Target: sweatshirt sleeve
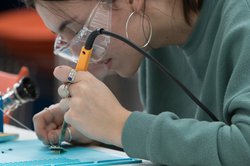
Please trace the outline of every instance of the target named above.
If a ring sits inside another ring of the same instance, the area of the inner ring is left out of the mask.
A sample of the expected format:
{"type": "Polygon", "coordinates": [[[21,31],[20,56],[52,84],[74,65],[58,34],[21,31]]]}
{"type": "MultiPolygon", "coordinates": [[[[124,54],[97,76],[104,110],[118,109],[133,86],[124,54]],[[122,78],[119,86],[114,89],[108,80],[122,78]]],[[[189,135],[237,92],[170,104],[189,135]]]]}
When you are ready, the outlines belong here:
{"type": "MultiPolygon", "coordinates": [[[[161,113],[160,115],[152,115],[140,112],[133,112],[128,119],[123,130],[122,141],[125,152],[130,156],[140,158],[147,159],[155,163],[167,165],[201,165],[214,166],[225,165],[229,166],[242,165],[249,165],[250,161],[250,150],[249,146],[250,136],[250,129],[249,125],[250,121],[249,115],[245,115],[247,111],[239,111],[232,119],[232,125],[228,125],[222,122],[214,122],[200,121],[193,119],[179,119],[175,114],[168,112],[161,113]]],[[[250,93],[248,97],[250,98],[250,93]]]]}

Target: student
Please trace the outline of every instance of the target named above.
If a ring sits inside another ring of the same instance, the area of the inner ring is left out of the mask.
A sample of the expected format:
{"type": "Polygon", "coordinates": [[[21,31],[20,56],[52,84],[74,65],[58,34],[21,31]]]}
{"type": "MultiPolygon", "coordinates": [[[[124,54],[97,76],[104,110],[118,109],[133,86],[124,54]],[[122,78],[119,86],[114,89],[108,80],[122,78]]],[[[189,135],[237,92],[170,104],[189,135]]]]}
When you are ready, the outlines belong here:
{"type": "Polygon", "coordinates": [[[74,81],[68,88],[71,97],[63,99],[60,104],[53,105],[34,116],[34,124],[37,135],[45,144],[56,143],[58,138],[63,119],[71,125],[66,134],[66,140],[75,142],[88,143],[94,140],[121,147],[129,156],[147,159],[155,163],[167,165],[207,165],[211,166],[224,165],[249,165],[250,161],[250,45],[250,0],[242,0],[127,0],[99,1],[91,0],[73,1],[26,0],[26,4],[34,6],[48,28],[55,33],[61,35],[57,38],[56,49],[60,48],[60,44],[68,43],[67,47],[73,52],[79,53],[75,47],[83,47],[77,40],[83,38],[79,32],[83,27],[94,26],[94,21],[98,22],[108,30],[125,37],[148,52],[156,58],[200,100],[216,117],[219,121],[214,121],[177,86],[170,78],[165,76],[157,67],[135,50],[117,39],[107,37],[103,37],[107,45],[104,49],[105,56],[100,60],[94,55],[95,61],[93,65],[96,70],[91,70],[92,74],[113,71],[124,77],[129,77],[135,74],[140,66],[140,90],[145,112],[131,112],[123,107],[105,85],[89,72],[80,71],[76,72],[67,66],[60,66],[55,68],[54,73],[55,77],[62,82],[69,82],[68,77],[72,77],[74,81]],[[111,12],[113,17],[108,17],[111,12]]]}

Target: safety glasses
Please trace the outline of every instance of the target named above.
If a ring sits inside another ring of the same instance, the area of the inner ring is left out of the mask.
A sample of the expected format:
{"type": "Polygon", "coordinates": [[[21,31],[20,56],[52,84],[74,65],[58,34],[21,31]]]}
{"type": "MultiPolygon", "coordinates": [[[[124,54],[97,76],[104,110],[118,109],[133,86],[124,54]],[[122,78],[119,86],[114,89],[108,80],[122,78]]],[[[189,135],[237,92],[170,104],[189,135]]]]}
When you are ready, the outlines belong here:
{"type": "MultiPolygon", "coordinates": [[[[86,22],[80,31],[74,36],[72,40],[68,42],[64,40],[62,36],[58,35],[55,41],[54,48],[54,54],[73,62],[77,63],[81,49],[81,48],[85,46],[86,41],[90,33],[99,28],[102,28],[106,30],[111,31],[112,3],[106,0],[104,1],[100,0],[97,4],[92,11],[86,22]]],[[[93,52],[90,61],[90,63],[96,63],[102,60],[106,54],[110,41],[110,37],[108,36],[101,35],[96,39],[94,44],[93,47],[93,52]]]]}

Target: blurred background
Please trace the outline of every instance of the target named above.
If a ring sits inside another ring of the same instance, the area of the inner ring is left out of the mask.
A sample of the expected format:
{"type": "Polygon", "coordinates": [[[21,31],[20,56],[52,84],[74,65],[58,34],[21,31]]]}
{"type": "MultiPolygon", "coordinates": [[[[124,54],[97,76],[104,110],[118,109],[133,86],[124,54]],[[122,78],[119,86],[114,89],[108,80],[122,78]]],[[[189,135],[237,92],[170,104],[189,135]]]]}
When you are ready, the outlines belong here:
{"type": "MultiPolygon", "coordinates": [[[[59,101],[57,93],[57,89],[60,83],[55,80],[53,76],[53,70],[55,66],[62,64],[66,64],[74,67],[75,65],[60,58],[53,55],[53,45],[55,36],[48,30],[46,28],[35,11],[36,10],[26,9],[20,1],[16,0],[0,0],[0,71],[16,74],[19,72],[22,66],[27,66],[29,70],[30,76],[35,82],[39,88],[39,98],[34,102],[25,104],[13,112],[12,116],[33,130],[32,118],[34,114],[42,110],[43,108],[59,101]]],[[[109,87],[124,107],[132,111],[136,110],[141,112],[142,108],[138,94],[137,75],[129,79],[122,78],[116,75],[108,76],[104,79],[104,83],[109,87]]],[[[8,123],[21,127],[13,121],[11,119],[8,123]]],[[[4,82],[0,82],[0,84],[4,84],[4,82]]]]}

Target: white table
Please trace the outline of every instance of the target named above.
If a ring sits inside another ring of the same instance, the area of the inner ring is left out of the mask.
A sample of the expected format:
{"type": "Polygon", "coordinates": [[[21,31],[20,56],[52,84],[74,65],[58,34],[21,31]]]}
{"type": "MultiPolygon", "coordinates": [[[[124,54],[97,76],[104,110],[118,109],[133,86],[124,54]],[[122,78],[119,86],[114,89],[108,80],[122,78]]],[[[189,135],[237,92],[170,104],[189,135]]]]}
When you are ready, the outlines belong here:
{"type": "MultiPolygon", "coordinates": [[[[4,125],[4,131],[7,133],[15,133],[19,134],[19,136],[18,140],[32,140],[37,139],[37,138],[36,134],[32,131],[31,131],[24,129],[19,128],[11,125],[5,124],[4,125]]],[[[127,157],[126,153],[119,151],[111,149],[95,146],[91,147],[89,147],[95,149],[111,154],[123,157],[125,156],[127,157]]],[[[140,165],[145,166],[153,166],[153,164],[151,162],[143,160],[143,162],[139,164],[127,164],[122,166],[136,166],[140,165]]]]}

